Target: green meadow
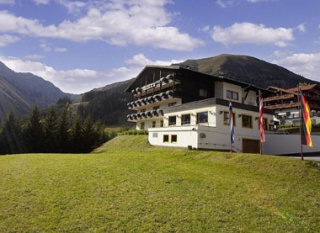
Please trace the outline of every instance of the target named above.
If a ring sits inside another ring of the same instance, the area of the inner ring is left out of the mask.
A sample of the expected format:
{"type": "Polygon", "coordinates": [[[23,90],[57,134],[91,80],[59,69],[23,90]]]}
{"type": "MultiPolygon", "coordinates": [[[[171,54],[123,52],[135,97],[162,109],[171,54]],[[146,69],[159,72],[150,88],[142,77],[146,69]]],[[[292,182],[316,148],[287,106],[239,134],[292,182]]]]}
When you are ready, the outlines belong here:
{"type": "Polygon", "coordinates": [[[0,156],[0,232],[300,232],[320,232],[320,171],[314,162],[302,161],[298,159],[262,155],[180,149],[155,148],[148,145],[146,136],[118,136],[90,154],[28,154],[0,156]]]}

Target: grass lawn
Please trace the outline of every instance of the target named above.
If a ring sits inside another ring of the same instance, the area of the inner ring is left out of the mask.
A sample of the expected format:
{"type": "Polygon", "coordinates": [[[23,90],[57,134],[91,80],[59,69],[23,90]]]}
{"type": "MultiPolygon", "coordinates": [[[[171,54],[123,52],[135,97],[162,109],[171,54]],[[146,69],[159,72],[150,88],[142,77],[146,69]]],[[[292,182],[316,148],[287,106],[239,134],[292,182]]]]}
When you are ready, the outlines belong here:
{"type": "Polygon", "coordinates": [[[181,149],[155,148],[148,146],[146,136],[119,136],[90,154],[33,154],[0,156],[0,232],[300,232],[320,232],[320,170],[310,162],[281,157],[229,153],[225,152],[200,151],[181,149]]]}

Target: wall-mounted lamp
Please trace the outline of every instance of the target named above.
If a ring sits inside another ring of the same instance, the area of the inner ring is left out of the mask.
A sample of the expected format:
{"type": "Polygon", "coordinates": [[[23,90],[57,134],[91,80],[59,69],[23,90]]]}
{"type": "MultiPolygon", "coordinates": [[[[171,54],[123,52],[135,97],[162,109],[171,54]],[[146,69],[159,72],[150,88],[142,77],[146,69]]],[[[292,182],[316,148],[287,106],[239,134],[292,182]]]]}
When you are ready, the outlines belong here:
{"type": "Polygon", "coordinates": [[[224,111],[219,111],[220,116],[223,112],[224,111]]]}
{"type": "Polygon", "coordinates": [[[259,118],[260,117],[255,117],[256,122],[259,118]]]}
{"type": "Polygon", "coordinates": [[[241,113],[240,115],[239,113],[238,118],[242,117],[241,113]]]}

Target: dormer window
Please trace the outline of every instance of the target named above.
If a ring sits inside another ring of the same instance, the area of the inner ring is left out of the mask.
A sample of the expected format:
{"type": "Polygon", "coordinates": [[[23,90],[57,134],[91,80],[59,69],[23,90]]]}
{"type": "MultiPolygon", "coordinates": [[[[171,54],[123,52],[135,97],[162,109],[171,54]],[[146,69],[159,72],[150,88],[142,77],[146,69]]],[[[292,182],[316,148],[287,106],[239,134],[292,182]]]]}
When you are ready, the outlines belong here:
{"type": "Polygon", "coordinates": [[[200,90],[199,88],[199,96],[202,97],[207,97],[208,96],[207,89],[205,89],[201,88],[200,90]]]}
{"type": "Polygon", "coordinates": [[[238,93],[233,91],[227,90],[227,99],[235,100],[239,100],[239,94],[238,93]]]}

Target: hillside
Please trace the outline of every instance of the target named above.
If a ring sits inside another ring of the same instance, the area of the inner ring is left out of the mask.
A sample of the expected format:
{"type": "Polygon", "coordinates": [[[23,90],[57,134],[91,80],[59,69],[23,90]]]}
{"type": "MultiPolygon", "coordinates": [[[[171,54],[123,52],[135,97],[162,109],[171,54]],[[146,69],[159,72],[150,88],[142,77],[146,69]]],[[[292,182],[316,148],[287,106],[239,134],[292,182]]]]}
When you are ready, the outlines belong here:
{"type": "Polygon", "coordinates": [[[0,156],[0,220],[0,232],[179,232],[316,232],[319,228],[320,171],[310,163],[290,158],[207,151],[167,148],[156,148],[148,145],[146,136],[118,136],[99,149],[100,153],[82,154],[36,154],[0,156]]]}
{"type": "MultiPolygon", "coordinates": [[[[305,78],[290,71],[284,68],[250,56],[222,54],[218,56],[194,60],[186,60],[178,65],[200,72],[217,76],[222,76],[254,85],[258,87],[265,88],[269,86],[276,86],[286,88],[295,87],[299,82],[310,83],[316,83],[316,82],[305,78]]],[[[28,73],[17,73],[7,68],[4,64],[0,62],[0,118],[4,116],[8,111],[14,111],[20,114],[28,113],[35,104],[41,107],[45,107],[56,102],[60,97],[70,96],[62,92],[52,84],[35,75],[28,73]]],[[[127,121],[126,115],[132,112],[127,109],[127,102],[131,101],[131,94],[123,92],[134,79],[131,79],[126,81],[114,83],[103,87],[97,88],[78,96],[73,96],[74,103],[73,107],[74,111],[79,113],[84,118],[89,116],[94,120],[99,120],[107,126],[128,126],[132,128],[133,124],[127,121]]]]}
{"type": "MultiPolygon", "coordinates": [[[[266,88],[269,86],[276,86],[286,88],[295,87],[299,82],[316,83],[316,82],[305,78],[290,71],[284,68],[250,56],[221,54],[223,55],[195,60],[187,60],[181,63],[176,64],[200,72],[216,76],[221,76],[251,84],[261,88],[266,88]]],[[[84,104],[79,109],[83,116],[90,115],[95,119],[102,119],[103,122],[109,125],[115,124],[120,125],[125,125],[129,124],[126,119],[126,115],[130,113],[127,109],[126,103],[130,100],[131,95],[127,93],[123,93],[124,89],[134,80],[132,79],[127,81],[117,83],[100,88],[95,89],[82,95],[84,104]]]]}
{"type": "Polygon", "coordinates": [[[127,107],[127,103],[130,102],[132,97],[130,93],[126,93],[125,90],[128,86],[133,80],[133,79],[125,81],[114,83],[101,88],[94,89],[81,95],[81,101],[79,102],[78,113],[84,118],[90,116],[94,121],[98,120],[102,121],[105,125],[110,126],[128,126],[130,127],[134,125],[127,121],[127,116],[130,112],[127,107]]]}
{"type": "Polygon", "coordinates": [[[299,82],[312,83],[317,83],[317,82],[303,77],[292,72],[280,66],[249,56],[239,55],[222,54],[217,56],[194,60],[187,60],[178,64],[196,71],[216,76],[222,76],[239,81],[254,85],[258,87],[265,88],[271,86],[275,86],[283,88],[289,88],[296,87],[299,82]]]}
{"type": "Polygon", "coordinates": [[[0,62],[0,119],[4,117],[10,110],[20,115],[29,113],[36,104],[40,108],[44,108],[50,105],[55,103],[58,99],[63,97],[70,96],[70,94],[63,93],[61,90],[56,87],[51,83],[41,78],[30,73],[18,73],[13,71],[0,62]]]}

